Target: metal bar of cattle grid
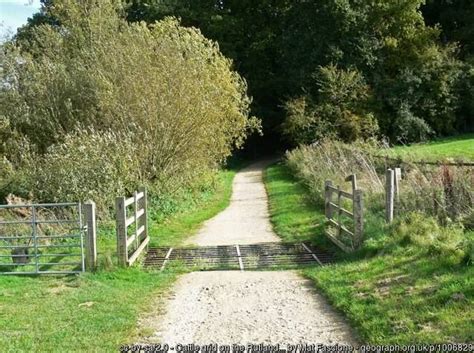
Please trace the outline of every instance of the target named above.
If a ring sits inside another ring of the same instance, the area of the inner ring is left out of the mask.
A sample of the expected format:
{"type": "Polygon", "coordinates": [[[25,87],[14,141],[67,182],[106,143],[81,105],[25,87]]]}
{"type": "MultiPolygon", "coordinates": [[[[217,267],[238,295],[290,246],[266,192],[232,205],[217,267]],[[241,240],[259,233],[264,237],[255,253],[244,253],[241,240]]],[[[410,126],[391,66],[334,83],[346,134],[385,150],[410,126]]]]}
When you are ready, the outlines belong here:
{"type": "Polygon", "coordinates": [[[319,265],[323,266],[323,264],[313,252],[303,243],[300,244],[303,246],[303,247],[313,258],[319,265]]]}
{"type": "Polygon", "coordinates": [[[170,248],[167,253],[162,265],[160,271],[163,271],[166,265],[166,264],[168,261],[173,250],[173,248],[170,248]]]}
{"type": "Polygon", "coordinates": [[[237,251],[237,255],[239,263],[240,270],[243,271],[244,271],[244,266],[243,264],[241,255],[239,245],[235,245],[236,251],[237,251]]]}

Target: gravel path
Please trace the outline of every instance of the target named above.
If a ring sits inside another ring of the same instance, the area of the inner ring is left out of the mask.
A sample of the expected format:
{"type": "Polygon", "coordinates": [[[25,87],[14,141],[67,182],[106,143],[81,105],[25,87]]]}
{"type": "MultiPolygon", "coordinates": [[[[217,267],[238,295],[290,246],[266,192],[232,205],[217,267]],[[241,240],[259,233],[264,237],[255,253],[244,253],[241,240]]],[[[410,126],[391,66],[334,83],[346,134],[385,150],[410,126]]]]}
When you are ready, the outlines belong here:
{"type": "MultiPolygon", "coordinates": [[[[184,275],[178,281],[168,296],[165,313],[151,313],[141,320],[141,327],[155,333],[143,341],[150,343],[187,344],[191,343],[202,344],[216,343],[221,344],[246,344],[250,343],[283,344],[293,343],[354,344],[355,340],[350,328],[321,295],[316,292],[308,281],[300,277],[297,271],[261,272],[220,271],[218,272],[196,272],[184,275]]],[[[262,181],[262,170],[269,162],[261,162],[252,165],[238,173],[235,178],[231,205],[223,212],[207,222],[197,236],[191,239],[191,243],[202,245],[245,244],[269,241],[278,241],[278,237],[273,233],[268,219],[267,198],[262,181]]]]}
{"type": "Polygon", "coordinates": [[[233,182],[233,190],[230,205],[225,210],[206,222],[199,232],[194,236],[187,240],[186,244],[193,244],[202,246],[221,245],[248,244],[263,242],[279,242],[280,238],[274,234],[269,220],[268,201],[266,192],[262,178],[262,171],[272,160],[265,160],[251,165],[237,173],[233,182]]]}

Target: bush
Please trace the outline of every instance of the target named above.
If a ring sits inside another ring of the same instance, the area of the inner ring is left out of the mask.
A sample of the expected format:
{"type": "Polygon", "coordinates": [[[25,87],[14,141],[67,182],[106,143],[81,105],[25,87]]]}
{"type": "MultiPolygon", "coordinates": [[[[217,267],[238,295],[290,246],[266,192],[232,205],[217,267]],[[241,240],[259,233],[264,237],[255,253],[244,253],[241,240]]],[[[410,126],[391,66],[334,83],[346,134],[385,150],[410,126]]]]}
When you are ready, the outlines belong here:
{"type": "Polygon", "coordinates": [[[46,200],[54,202],[94,200],[98,205],[99,213],[107,214],[107,209],[114,206],[116,196],[128,195],[144,182],[141,173],[140,159],[136,158],[140,152],[130,137],[122,136],[112,132],[102,133],[81,132],[66,137],[64,142],[50,147],[46,154],[37,156],[31,159],[32,163],[26,170],[35,199],[46,200]]]}
{"type": "MultiPolygon", "coordinates": [[[[359,187],[364,190],[367,207],[377,210],[384,206],[384,190],[386,161],[376,156],[384,146],[376,142],[346,144],[339,141],[324,140],[310,146],[302,146],[286,154],[287,163],[296,175],[307,184],[313,197],[317,202],[322,203],[323,199],[322,192],[325,180],[331,180],[336,185],[350,185],[343,180],[350,174],[357,174],[359,187]]],[[[442,166],[421,166],[404,163],[402,170],[403,179],[400,185],[400,196],[397,208],[398,212],[422,211],[427,214],[439,219],[442,224],[460,220],[471,212],[474,204],[473,181],[472,173],[469,168],[461,168],[442,166]]]]}
{"type": "Polygon", "coordinates": [[[429,136],[434,134],[434,132],[426,122],[426,121],[414,115],[410,108],[406,104],[402,104],[400,107],[394,124],[396,137],[399,142],[407,143],[427,140],[429,136]]]}
{"type": "MultiPolygon", "coordinates": [[[[191,186],[214,171],[231,153],[233,149],[241,147],[250,131],[258,127],[258,120],[248,117],[250,100],[246,94],[246,83],[232,68],[232,63],[220,53],[217,44],[204,38],[197,29],[181,27],[176,19],[169,18],[149,26],[143,23],[127,23],[121,16],[120,2],[115,0],[78,2],[71,0],[59,0],[49,9],[59,25],[43,25],[32,28],[29,40],[3,45],[2,72],[6,83],[0,87],[0,115],[9,121],[10,129],[28,141],[34,157],[30,188],[36,199],[45,201],[94,198],[110,202],[109,198],[146,182],[157,190],[172,193],[191,186]]],[[[22,163],[13,161],[14,149],[6,147],[5,155],[18,170],[22,163]]]]}
{"type": "Polygon", "coordinates": [[[323,196],[324,182],[329,179],[336,185],[341,185],[342,189],[350,184],[345,181],[346,177],[351,174],[356,174],[358,178],[360,187],[369,193],[379,193],[383,191],[383,183],[378,173],[375,159],[369,151],[375,151],[376,145],[360,142],[349,145],[339,141],[323,140],[310,146],[302,146],[286,154],[287,164],[297,177],[305,183],[308,187],[314,200],[321,204],[324,202],[323,196]]]}
{"type": "Polygon", "coordinates": [[[316,77],[318,92],[315,102],[308,96],[298,98],[286,102],[285,106],[287,113],[287,118],[283,126],[284,133],[296,144],[308,144],[319,140],[324,137],[335,137],[347,142],[373,137],[378,131],[377,123],[374,117],[368,110],[371,98],[369,87],[365,84],[363,76],[355,69],[344,70],[332,65],[319,68],[316,77]]]}
{"type": "Polygon", "coordinates": [[[374,143],[360,143],[347,144],[337,141],[324,140],[310,146],[302,146],[286,154],[287,164],[299,180],[307,186],[310,196],[314,202],[324,208],[324,180],[331,180],[334,185],[340,185],[342,189],[350,189],[349,183],[345,181],[347,175],[356,174],[359,188],[364,191],[365,244],[363,250],[371,252],[388,251],[401,245],[407,245],[440,258],[446,258],[449,263],[459,263],[463,258],[472,259],[472,240],[464,231],[461,222],[469,228],[473,210],[472,173],[469,169],[431,166],[404,165],[398,200],[395,208],[396,224],[388,230],[384,228],[385,193],[384,189],[386,162],[373,156],[384,146],[374,143]]]}

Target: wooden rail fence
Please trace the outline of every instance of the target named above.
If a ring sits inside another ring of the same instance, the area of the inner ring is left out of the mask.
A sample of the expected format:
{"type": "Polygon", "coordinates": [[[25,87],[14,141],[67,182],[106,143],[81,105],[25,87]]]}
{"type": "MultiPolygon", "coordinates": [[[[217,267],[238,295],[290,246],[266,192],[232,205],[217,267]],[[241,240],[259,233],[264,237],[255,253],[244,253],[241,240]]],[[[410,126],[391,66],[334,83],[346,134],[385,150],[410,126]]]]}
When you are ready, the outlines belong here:
{"type": "Polygon", "coordinates": [[[340,186],[333,186],[332,181],[328,180],[325,183],[325,212],[329,225],[336,230],[333,234],[329,229],[325,232],[329,239],[346,252],[352,252],[361,246],[363,238],[363,191],[357,188],[357,180],[355,175],[351,175],[346,178],[346,181],[350,181],[352,185],[352,192],[350,193],[342,190],[340,186]],[[348,210],[343,207],[343,199],[352,201],[352,211],[348,210]],[[343,222],[344,218],[351,220],[352,225],[351,229],[345,226],[343,222]],[[337,198],[334,202],[333,196],[336,194],[337,198]],[[345,243],[342,238],[349,239],[345,243]]]}
{"type": "Polygon", "coordinates": [[[117,252],[119,264],[123,266],[129,266],[133,264],[148,244],[150,239],[148,234],[147,217],[147,192],[145,188],[140,188],[137,192],[136,190],[131,198],[119,197],[116,200],[116,221],[117,243],[117,252]],[[128,207],[132,209],[130,217],[127,211],[128,207]]]}

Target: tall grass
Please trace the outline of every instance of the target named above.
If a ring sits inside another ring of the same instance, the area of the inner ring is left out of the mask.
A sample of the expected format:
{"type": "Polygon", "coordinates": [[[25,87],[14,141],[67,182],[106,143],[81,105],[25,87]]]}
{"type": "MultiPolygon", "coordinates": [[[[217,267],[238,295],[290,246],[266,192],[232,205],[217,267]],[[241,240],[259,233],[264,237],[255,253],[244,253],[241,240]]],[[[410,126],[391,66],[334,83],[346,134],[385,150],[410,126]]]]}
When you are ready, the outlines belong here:
{"type": "Polygon", "coordinates": [[[310,146],[302,146],[286,154],[288,165],[297,177],[305,183],[313,201],[322,206],[324,201],[323,189],[325,180],[332,180],[334,184],[349,187],[348,183],[343,180],[350,174],[357,174],[359,188],[364,189],[365,221],[365,249],[374,249],[389,248],[394,244],[411,244],[434,254],[453,255],[458,261],[465,256],[471,259],[473,221],[474,207],[474,174],[471,169],[445,166],[421,166],[410,164],[397,165],[402,171],[399,195],[396,201],[396,222],[390,227],[384,223],[385,194],[384,185],[386,167],[396,167],[375,156],[384,146],[377,143],[362,143],[346,144],[338,141],[326,140],[310,146]]]}

